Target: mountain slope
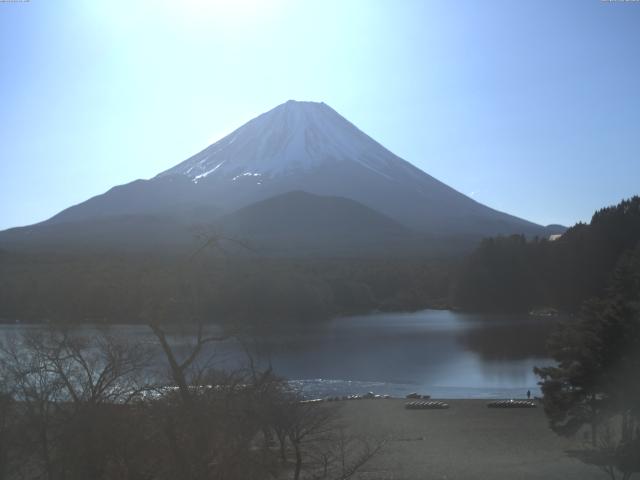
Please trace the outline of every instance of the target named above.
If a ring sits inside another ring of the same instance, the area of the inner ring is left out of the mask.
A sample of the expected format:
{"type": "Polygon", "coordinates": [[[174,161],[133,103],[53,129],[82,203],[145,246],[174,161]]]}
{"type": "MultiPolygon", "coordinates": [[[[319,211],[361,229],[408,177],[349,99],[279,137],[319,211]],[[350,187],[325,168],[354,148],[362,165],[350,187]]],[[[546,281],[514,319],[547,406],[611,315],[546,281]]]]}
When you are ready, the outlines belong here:
{"type": "Polygon", "coordinates": [[[196,226],[190,222],[183,222],[178,216],[166,214],[136,214],[134,215],[115,215],[72,221],[43,223],[32,226],[13,228],[0,233],[0,247],[10,250],[79,253],[116,252],[188,252],[194,250],[198,245],[196,226]]]}
{"type": "MultiPolygon", "coordinates": [[[[324,103],[289,101],[254,119],[194,156],[149,180],[139,180],[117,187],[63,211],[45,222],[22,229],[0,233],[0,245],[19,242],[20,235],[29,235],[28,243],[36,245],[41,234],[43,242],[52,235],[64,243],[64,230],[78,234],[78,222],[88,222],[86,231],[99,231],[101,220],[119,232],[113,246],[126,244],[127,236],[134,238],[145,236],[133,228],[130,216],[142,216],[141,225],[149,225],[150,219],[166,218],[166,237],[183,237],[185,226],[212,222],[221,214],[229,215],[253,204],[291,192],[305,192],[322,197],[338,197],[358,203],[368,210],[350,208],[349,222],[357,224],[356,215],[371,216],[370,209],[405,228],[395,228],[410,237],[417,232],[430,238],[464,238],[466,242],[489,235],[518,233],[547,236],[547,228],[489,208],[465,196],[398,157],[368,136],[324,103]]],[[[262,238],[269,235],[284,242],[286,235],[294,235],[280,221],[280,228],[262,223],[259,214],[252,220],[260,225],[262,238]]],[[[340,208],[333,208],[335,217],[325,227],[327,243],[342,235],[340,208]]],[[[326,204],[327,200],[309,199],[307,214],[314,218],[319,214],[310,203],[326,204]]],[[[104,234],[101,244],[117,236],[104,234]]],[[[240,223],[233,224],[228,216],[229,228],[239,228],[240,223]]],[[[245,222],[245,230],[251,231],[251,226],[245,222]]],[[[353,234],[345,237],[357,240],[353,234]]]]}
{"type": "Polygon", "coordinates": [[[323,103],[289,101],[258,117],[196,155],[159,175],[157,179],[171,177],[188,178],[195,184],[210,188],[212,201],[224,208],[233,209],[276,194],[294,190],[303,190],[320,195],[329,195],[351,198],[407,225],[433,234],[474,233],[478,234],[541,233],[541,228],[537,225],[486,207],[463,195],[393,154],[323,103]]]}
{"type": "Polygon", "coordinates": [[[242,239],[257,253],[285,255],[293,252],[297,254],[334,255],[374,255],[387,254],[396,255],[400,249],[405,255],[408,249],[415,253],[426,245],[421,236],[393,220],[361,204],[349,199],[314,195],[305,192],[297,191],[276,196],[240,209],[219,219],[216,223],[217,230],[229,236],[242,239]]]}
{"type": "Polygon", "coordinates": [[[336,197],[319,196],[297,191],[280,195],[249,205],[229,214],[220,216],[214,211],[200,211],[201,222],[193,224],[193,217],[170,213],[115,215],[71,221],[43,223],[35,226],[14,228],[0,233],[0,246],[14,250],[27,250],[79,252],[106,252],[115,250],[123,252],[162,252],[173,251],[185,253],[196,251],[206,240],[202,235],[220,235],[225,250],[246,255],[289,256],[392,256],[423,255],[433,250],[424,236],[373,210],[352,200],[336,197]],[[236,240],[248,248],[238,247],[236,240]]]}

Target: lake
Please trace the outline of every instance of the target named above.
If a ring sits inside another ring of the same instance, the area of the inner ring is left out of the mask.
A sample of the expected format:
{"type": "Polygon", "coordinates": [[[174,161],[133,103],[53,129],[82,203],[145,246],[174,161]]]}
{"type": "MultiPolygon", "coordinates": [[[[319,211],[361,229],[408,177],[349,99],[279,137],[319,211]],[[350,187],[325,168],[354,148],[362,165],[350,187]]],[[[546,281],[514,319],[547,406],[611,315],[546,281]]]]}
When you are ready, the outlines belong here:
{"type": "MultiPolygon", "coordinates": [[[[337,318],[322,324],[288,327],[286,331],[253,334],[250,339],[229,339],[214,345],[218,365],[223,368],[246,364],[247,350],[261,366],[271,365],[276,373],[285,377],[311,397],[372,392],[400,396],[413,392],[428,394],[435,398],[523,398],[529,389],[534,396],[540,394],[532,367],[553,363],[545,354],[545,341],[557,318],[504,315],[482,315],[436,310],[426,310],[413,313],[381,313],[337,318]]],[[[156,343],[146,326],[113,326],[109,330],[144,342],[156,343]]],[[[38,327],[14,325],[2,325],[0,331],[4,334],[38,327]]],[[[179,349],[187,349],[188,337],[176,334],[171,341],[179,349]]],[[[93,327],[82,327],[81,332],[90,333],[93,327]]]]}

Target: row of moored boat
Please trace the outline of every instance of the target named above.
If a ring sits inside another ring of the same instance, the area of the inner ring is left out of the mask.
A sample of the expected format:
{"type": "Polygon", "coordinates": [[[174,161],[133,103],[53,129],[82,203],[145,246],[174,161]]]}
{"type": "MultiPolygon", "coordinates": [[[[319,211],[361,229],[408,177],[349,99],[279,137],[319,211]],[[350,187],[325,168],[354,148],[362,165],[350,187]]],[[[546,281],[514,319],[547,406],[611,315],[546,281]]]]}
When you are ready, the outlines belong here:
{"type": "Polygon", "coordinates": [[[532,401],[528,400],[501,400],[492,402],[486,405],[490,408],[536,408],[536,403],[532,401]]]}
{"type": "Polygon", "coordinates": [[[447,403],[439,401],[412,401],[414,402],[409,402],[405,404],[405,409],[419,409],[417,410],[426,409],[446,409],[450,407],[447,403]]]}

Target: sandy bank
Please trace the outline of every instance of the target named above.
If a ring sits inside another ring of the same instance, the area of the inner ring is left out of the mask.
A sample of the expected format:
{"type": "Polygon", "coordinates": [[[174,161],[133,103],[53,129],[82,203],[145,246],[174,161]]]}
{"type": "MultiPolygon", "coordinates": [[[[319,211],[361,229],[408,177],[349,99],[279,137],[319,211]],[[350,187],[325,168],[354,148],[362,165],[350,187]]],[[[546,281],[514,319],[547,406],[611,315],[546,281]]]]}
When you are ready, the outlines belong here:
{"type": "Polygon", "coordinates": [[[528,409],[488,409],[484,400],[449,400],[449,410],[404,410],[405,399],[387,400],[363,400],[342,402],[341,414],[352,430],[366,435],[383,436],[389,439],[384,452],[367,466],[360,475],[360,479],[393,479],[397,480],[432,479],[532,479],[585,480],[606,478],[602,472],[567,456],[565,450],[581,446],[581,441],[571,441],[557,436],[549,428],[542,408],[528,409]]]}

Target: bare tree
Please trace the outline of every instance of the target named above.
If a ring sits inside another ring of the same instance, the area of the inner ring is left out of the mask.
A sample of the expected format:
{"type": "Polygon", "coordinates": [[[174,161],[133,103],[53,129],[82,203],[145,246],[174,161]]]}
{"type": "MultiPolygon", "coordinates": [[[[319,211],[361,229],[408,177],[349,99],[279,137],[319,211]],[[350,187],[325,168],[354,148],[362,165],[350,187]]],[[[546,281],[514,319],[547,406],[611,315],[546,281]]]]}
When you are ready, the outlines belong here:
{"type": "MultiPolygon", "coordinates": [[[[169,343],[165,329],[157,323],[152,323],[149,325],[158,340],[161,348],[169,366],[170,379],[177,387],[183,402],[187,405],[191,404],[194,391],[193,384],[198,383],[198,379],[206,372],[206,368],[197,368],[196,360],[201,360],[200,356],[203,352],[204,347],[208,344],[224,340],[225,336],[205,335],[204,331],[204,327],[202,323],[198,323],[195,338],[188,354],[180,360],[169,343]]],[[[205,363],[209,366],[209,361],[205,363]]]]}
{"type": "Polygon", "coordinates": [[[256,436],[262,431],[265,422],[261,405],[264,400],[268,375],[252,375],[249,370],[223,371],[216,369],[213,362],[214,354],[207,350],[207,345],[225,338],[217,335],[207,335],[203,326],[198,325],[191,345],[179,355],[164,328],[155,323],[151,326],[168,364],[168,385],[164,389],[154,408],[163,427],[163,433],[171,461],[164,464],[165,477],[196,479],[223,478],[262,478],[264,471],[270,469],[270,458],[256,452],[253,447],[256,436]]]}
{"type": "Polygon", "coordinates": [[[340,408],[336,405],[298,401],[287,405],[280,418],[285,424],[286,440],[290,443],[294,458],[292,476],[294,480],[306,479],[345,480],[352,477],[368,462],[381,451],[385,443],[383,440],[358,436],[348,431],[341,421],[340,408]]]}
{"type": "Polygon", "coordinates": [[[115,452],[128,440],[122,430],[127,424],[125,418],[132,412],[128,407],[143,388],[143,374],[149,358],[142,345],[132,345],[124,340],[102,334],[86,337],[58,329],[50,329],[43,331],[32,331],[21,336],[5,340],[0,348],[0,366],[7,383],[11,385],[11,397],[15,402],[14,411],[19,427],[20,435],[14,437],[14,446],[20,450],[21,462],[28,478],[66,479],[100,478],[117,456],[115,452]]]}
{"type": "Polygon", "coordinates": [[[2,370],[0,370],[0,462],[0,480],[4,480],[9,477],[13,463],[12,458],[13,454],[11,440],[15,432],[15,403],[11,393],[8,389],[2,370]]]}

